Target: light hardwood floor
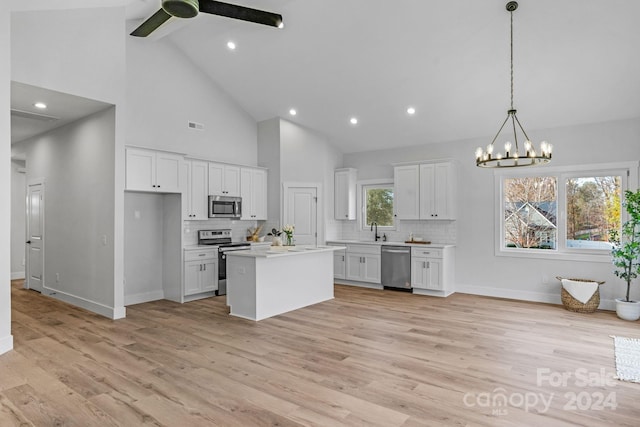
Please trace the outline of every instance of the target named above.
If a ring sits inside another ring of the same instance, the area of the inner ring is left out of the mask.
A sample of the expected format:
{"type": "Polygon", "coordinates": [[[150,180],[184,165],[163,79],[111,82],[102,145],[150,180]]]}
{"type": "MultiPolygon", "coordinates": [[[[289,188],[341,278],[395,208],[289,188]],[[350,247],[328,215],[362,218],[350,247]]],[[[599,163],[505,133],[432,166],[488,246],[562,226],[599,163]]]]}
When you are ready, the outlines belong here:
{"type": "Polygon", "coordinates": [[[612,335],[640,338],[640,323],[618,320],[614,313],[576,314],[555,306],[457,294],[445,299],[416,296],[404,293],[336,286],[336,299],[256,323],[228,316],[223,296],[184,304],[161,301],[127,307],[127,319],[112,321],[22,288],[21,280],[12,283],[12,323],[16,349],[0,357],[0,426],[26,425],[47,426],[212,426],[421,426],[443,425],[530,426],[640,426],[640,384],[615,381],[612,335]],[[499,396],[507,397],[508,403],[501,407],[499,396]],[[582,384],[583,376],[590,377],[590,384],[582,384]],[[563,374],[567,380],[555,382],[563,374]]]}

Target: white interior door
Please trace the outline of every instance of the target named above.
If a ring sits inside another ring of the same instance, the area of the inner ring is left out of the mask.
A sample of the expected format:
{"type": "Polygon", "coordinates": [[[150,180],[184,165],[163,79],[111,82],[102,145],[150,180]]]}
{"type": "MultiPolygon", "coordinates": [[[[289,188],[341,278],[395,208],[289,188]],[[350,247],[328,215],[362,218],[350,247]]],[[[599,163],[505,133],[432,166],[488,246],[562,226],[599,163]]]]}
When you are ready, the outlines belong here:
{"type": "Polygon", "coordinates": [[[302,186],[292,185],[285,185],[284,190],[284,197],[285,205],[282,225],[291,224],[295,226],[294,238],[296,245],[317,245],[318,239],[318,185],[307,185],[302,186]]]}
{"type": "Polygon", "coordinates": [[[43,288],[44,260],[44,183],[36,183],[28,185],[27,202],[27,216],[26,273],[27,280],[25,284],[27,288],[42,292],[43,288]]]}

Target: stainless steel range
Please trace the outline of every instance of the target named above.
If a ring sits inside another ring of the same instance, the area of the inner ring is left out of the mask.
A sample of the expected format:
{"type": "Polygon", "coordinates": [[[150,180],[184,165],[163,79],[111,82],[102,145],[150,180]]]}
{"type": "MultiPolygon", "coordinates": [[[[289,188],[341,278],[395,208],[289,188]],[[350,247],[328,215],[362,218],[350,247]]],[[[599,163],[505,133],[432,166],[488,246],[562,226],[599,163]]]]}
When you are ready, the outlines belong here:
{"type": "Polygon", "coordinates": [[[218,290],[216,291],[216,295],[226,295],[226,281],[227,277],[226,270],[226,253],[230,251],[239,250],[244,250],[249,248],[251,244],[244,242],[239,242],[233,243],[231,231],[230,229],[221,229],[217,230],[199,230],[198,235],[198,245],[207,245],[218,246],[218,268],[219,272],[218,277],[218,290]]]}

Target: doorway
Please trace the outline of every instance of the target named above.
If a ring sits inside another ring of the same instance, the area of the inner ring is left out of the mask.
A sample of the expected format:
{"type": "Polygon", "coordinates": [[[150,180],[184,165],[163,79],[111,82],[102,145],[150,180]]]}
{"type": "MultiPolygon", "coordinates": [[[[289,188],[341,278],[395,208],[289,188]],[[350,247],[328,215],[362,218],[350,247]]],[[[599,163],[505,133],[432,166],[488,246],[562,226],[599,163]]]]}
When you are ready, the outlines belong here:
{"type": "Polygon", "coordinates": [[[282,225],[291,224],[295,226],[294,238],[296,245],[317,245],[322,240],[318,228],[318,224],[322,222],[322,217],[321,200],[318,195],[321,194],[321,184],[315,184],[283,183],[284,203],[282,225]]]}
{"type": "Polygon", "coordinates": [[[27,191],[26,210],[27,214],[26,223],[27,227],[26,256],[26,273],[25,288],[31,289],[39,292],[43,292],[44,262],[44,220],[45,186],[44,181],[36,181],[28,185],[27,191]]]}

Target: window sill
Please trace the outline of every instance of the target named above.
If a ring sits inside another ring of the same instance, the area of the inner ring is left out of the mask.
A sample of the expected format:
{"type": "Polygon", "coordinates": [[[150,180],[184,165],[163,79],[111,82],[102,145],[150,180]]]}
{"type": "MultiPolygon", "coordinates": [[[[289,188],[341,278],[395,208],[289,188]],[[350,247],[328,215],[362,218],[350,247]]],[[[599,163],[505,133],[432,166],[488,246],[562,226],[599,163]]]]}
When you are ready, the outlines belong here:
{"type": "Polygon", "coordinates": [[[581,253],[565,251],[561,252],[553,250],[537,250],[533,249],[525,251],[519,250],[499,249],[495,251],[495,256],[502,257],[524,258],[535,259],[545,259],[557,261],[571,261],[586,262],[611,263],[612,261],[611,255],[608,251],[604,253],[581,253]]]}

